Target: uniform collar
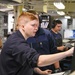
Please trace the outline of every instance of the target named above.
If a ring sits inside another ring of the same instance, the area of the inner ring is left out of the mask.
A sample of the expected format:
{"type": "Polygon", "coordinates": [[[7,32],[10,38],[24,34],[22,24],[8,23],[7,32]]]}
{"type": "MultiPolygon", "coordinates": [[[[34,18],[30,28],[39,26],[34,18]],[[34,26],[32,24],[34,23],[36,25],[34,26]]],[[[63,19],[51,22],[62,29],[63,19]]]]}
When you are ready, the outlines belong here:
{"type": "Polygon", "coordinates": [[[24,39],[25,41],[25,39],[19,30],[16,31],[16,32],[19,37],[24,39]]]}
{"type": "Polygon", "coordinates": [[[45,34],[44,29],[39,27],[39,28],[35,36],[37,36],[45,34]]]}

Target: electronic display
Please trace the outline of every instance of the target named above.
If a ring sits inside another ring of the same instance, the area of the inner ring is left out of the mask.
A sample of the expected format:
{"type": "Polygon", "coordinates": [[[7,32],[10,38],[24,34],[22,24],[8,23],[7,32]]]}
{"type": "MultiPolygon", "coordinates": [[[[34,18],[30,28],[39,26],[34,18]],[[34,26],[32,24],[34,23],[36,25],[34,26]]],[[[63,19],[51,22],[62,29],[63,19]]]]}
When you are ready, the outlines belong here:
{"type": "Polygon", "coordinates": [[[75,30],[71,29],[65,29],[64,32],[64,39],[75,39],[75,30]]]}
{"type": "Polygon", "coordinates": [[[50,30],[50,25],[51,21],[49,20],[51,20],[51,16],[49,15],[40,15],[40,21],[41,19],[40,24],[40,26],[43,28],[49,28],[50,30]]]}
{"type": "Polygon", "coordinates": [[[72,63],[71,72],[75,71],[75,42],[74,45],[74,50],[72,59],[72,63]]]}

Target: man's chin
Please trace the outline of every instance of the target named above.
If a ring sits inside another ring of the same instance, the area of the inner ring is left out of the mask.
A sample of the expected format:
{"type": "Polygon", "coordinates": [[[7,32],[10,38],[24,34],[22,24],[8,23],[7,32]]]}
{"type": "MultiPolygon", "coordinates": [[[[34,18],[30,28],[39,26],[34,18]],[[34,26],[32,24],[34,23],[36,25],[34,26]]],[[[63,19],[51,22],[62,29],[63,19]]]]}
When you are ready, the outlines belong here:
{"type": "Polygon", "coordinates": [[[36,35],[34,34],[30,37],[34,37],[36,35]]]}
{"type": "Polygon", "coordinates": [[[34,33],[33,38],[35,35],[34,33]]]}

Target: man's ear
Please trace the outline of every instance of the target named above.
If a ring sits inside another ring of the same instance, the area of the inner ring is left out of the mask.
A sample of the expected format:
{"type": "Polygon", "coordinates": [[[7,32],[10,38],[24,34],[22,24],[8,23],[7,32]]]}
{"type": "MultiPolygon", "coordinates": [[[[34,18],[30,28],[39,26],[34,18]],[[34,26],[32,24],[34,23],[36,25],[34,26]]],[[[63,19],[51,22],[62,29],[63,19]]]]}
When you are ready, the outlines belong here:
{"type": "Polygon", "coordinates": [[[24,31],[24,25],[21,25],[21,27],[24,31]]]}
{"type": "Polygon", "coordinates": [[[22,28],[24,28],[24,25],[21,25],[22,28]]]}
{"type": "Polygon", "coordinates": [[[24,25],[21,26],[24,28],[24,25]]]}

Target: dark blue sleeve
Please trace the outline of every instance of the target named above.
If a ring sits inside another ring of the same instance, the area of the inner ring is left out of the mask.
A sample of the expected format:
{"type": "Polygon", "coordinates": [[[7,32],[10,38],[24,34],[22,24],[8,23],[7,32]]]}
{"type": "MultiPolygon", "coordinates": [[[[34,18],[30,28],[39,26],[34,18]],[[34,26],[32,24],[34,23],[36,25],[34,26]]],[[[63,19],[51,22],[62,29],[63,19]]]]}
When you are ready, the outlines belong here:
{"type": "Polygon", "coordinates": [[[49,30],[45,30],[45,32],[49,41],[49,43],[50,53],[53,54],[58,52],[57,49],[56,44],[55,46],[55,42],[51,33],[49,30]]]}
{"type": "Polygon", "coordinates": [[[36,67],[37,65],[37,63],[39,55],[36,51],[37,50],[33,50],[35,49],[28,47],[30,46],[24,43],[21,43],[21,44],[14,48],[14,50],[12,54],[16,62],[17,62],[22,65],[27,64],[31,66],[32,67],[36,67]]]}
{"type": "Polygon", "coordinates": [[[52,35],[50,34],[48,35],[49,39],[50,43],[49,41],[50,45],[51,54],[57,53],[58,52],[57,48],[55,44],[55,42],[52,35]]]}

